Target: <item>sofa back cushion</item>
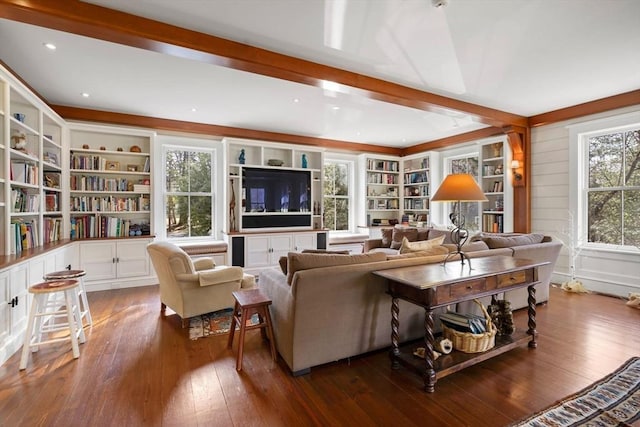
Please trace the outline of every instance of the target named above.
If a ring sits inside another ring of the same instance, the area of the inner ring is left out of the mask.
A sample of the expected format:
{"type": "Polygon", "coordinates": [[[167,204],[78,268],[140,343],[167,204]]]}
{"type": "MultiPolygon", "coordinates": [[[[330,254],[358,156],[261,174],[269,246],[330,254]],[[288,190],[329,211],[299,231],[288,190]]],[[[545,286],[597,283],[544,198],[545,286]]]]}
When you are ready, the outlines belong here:
{"type": "Polygon", "coordinates": [[[296,271],[325,267],[334,266],[366,263],[373,262],[385,261],[387,256],[383,253],[369,253],[352,255],[332,254],[324,254],[296,253],[290,252],[287,257],[287,282],[290,286],[293,278],[296,271]]]}
{"type": "MultiPolygon", "coordinates": [[[[333,251],[321,249],[305,249],[301,251],[302,253],[325,254],[336,254],[347,255],[350,253],[349,250],[339,250],[333,251]]],[[[283,274],[288,275],[288,256],[282,256],[279,260],[279,264],[283,274]]]]}
{"type": "MultiPolygon", "coordinates": [[[[465,243],[461,248],[462,251],[466,253],[480,251],[489,249],[489,246],[482,240],[476,240],[478,241],[473,241],[465,243]]],[[[457,246],[454,244],[443,244],[451,253],[457,250],[457,246]]]]}
{"type": "Polygon", "coordinates": [[[403,259],[408,258],[425,257],[430,256],[441,255],[445,255],[449,253],[449,249],[446,247],[441,245],[437,245],[430,248],[426,250],[422,250],[411,252],[407,252],[394,255],[387,255],[387,260],[403,259]]]}
{"type": "Polygon", "coordinates": [[[541,234],[523,234],[519,235],[502,236],[490,235],[482,238],[490,249],[504,248],[527,245],[541,243],[545,236],[541,234]]]}

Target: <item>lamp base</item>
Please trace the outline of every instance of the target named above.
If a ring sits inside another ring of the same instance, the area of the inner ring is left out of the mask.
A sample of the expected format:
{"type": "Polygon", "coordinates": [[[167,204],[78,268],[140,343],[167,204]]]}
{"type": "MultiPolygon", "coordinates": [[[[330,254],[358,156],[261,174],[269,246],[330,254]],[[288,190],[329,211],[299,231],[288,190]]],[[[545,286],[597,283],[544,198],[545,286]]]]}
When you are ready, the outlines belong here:
{"type": "Polygon", "coordinates": [[[465,259],[467,260],[470,271],[472,269],[470,257],[458,248],[456,251],[449,253],[445,259],[442,264],[442,266],[446,266],[447,261],[451,258],[457,255],[460,255],[461,263],[463,267],[465,263],[465,259]]]}

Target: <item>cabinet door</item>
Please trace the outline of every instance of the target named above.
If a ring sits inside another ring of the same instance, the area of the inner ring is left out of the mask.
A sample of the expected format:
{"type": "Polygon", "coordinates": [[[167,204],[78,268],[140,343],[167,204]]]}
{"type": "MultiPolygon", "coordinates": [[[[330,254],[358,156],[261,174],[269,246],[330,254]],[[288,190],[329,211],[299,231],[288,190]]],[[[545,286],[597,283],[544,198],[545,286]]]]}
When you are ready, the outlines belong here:
{"type": "Polygon", "coordinates": [[[299,252],[306,249],[317,249],[317,244],[316,233],[301,233],[299,234],[294,234],[293,239],[294,243],[293,248],[294,251],[299,252]]]}
{"type": "Polygon", "coordinates": [[[117,243],[117,277],[119,278],[143,276],[149,275],[149,260],[146,249],[149,240],[143,240],[121,241],[117,243]]]}
{"type": "Polygon", "coordinates": [[[28,294],[27,290],[29,285],[28,280],[28,262],[12,269],[10,275],[10,291],[9,298],[17,298],[17,305],[11,308],[10,321],[12,334],[25,328],[28,310],[28,294]]]}
{"type": "Polygon", "coordinates": [[[271,246],[269,236],[249,236],[245,238],[245,267],[249,268],[269,266],[270,264],[270,252],[271,246]]]}
{"type": "Polygon", "coordinates": [[[116,278],[116,260],[117,256],[116,247],[116,242],[82,242],[80,245],[80,262],[81,268],[87,272],[85,279],[87,281],[103,280],[116,278]]]}
{"type": "Polygon", "coordinates": [[[276,265],[281,256],[287,256],[288,252],[292,251],[293,247],[293,235],[289,234],[284,235],[274,235],[270,237],[271,257],[269,265],[276,265]]]}

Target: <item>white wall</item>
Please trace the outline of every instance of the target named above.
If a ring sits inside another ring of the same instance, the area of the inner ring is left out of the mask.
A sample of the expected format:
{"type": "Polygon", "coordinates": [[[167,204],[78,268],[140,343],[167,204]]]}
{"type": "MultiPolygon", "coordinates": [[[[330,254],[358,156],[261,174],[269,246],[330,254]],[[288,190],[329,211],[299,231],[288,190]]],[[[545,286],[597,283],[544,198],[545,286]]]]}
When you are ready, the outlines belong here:
{"type": "MultiPolygon", "coordinates": [[[[570,132],[568,126],[636,111],[640,111],[640,105],[593,115],[532,129],[531,170],[531,190],[532,198],[531,227],[533,232],[552,235],[568,243],[571,239],[570,226],[570,207],[572,192],[578,191],[571,182],[571,174],[577,174],[575,163],[570,160],[570,132]]],[[[576,266],[576,278],[581,280],[587,289],[604,293],[625,296],[630,292],[640,292],[640,253],[586,249],[578,251],[576,266]]],[[[558,284],[570,278],[570,252],[566,244],[557,262],[552,280],[558,284]]]]}

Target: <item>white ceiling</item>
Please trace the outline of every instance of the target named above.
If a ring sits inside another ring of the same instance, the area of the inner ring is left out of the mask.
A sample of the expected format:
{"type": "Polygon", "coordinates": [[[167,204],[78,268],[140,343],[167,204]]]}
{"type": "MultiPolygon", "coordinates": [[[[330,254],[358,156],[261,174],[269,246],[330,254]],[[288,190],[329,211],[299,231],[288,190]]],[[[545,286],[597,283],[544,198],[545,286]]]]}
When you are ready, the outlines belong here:
{"type": "MultiPolygon", "coordinates": [[[[94,0],[87,2],[404,85],[413,88],[520,115],[530,116],[640,88],[640,0],[450,0],[445,8],[434,8],[431,0],[94,0]]],[[[468,115],[453,112],[437,114],[368,99],[345,88],[337,92],[70,34],[0,19],[0,58],[50,103],[170,119],[397,147],[403,147],[485,127],[468,115]],[[42,43],[54,42],[58,49],[49,52],[42,43]],[[82,98],[81,92],[91,93],[89,98],[82,98]]]]}

